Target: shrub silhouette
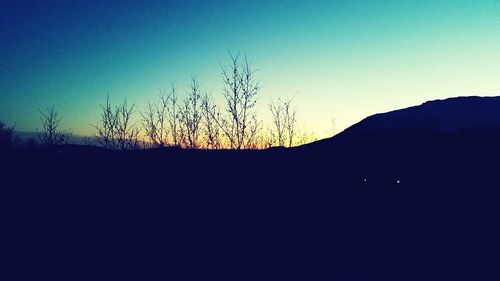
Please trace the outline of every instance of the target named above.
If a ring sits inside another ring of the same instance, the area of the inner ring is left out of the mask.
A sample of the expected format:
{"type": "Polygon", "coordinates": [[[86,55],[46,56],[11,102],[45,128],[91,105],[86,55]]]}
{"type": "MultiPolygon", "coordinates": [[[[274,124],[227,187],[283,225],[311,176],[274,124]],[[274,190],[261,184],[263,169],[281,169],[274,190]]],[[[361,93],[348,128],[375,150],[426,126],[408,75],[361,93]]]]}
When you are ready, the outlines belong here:
{"type": "Polygon", "coordinates": [[[135,105],[128,106],[126,98],[120,105],[112,107],[109,101],[109,94],[106,100],[106,104],[101,106],[101,119],[96,125],[92,125],[96,131],[94,138],[97,144],[107,149],[131,150],[140,148],[139,134],[140,130],[136,123],[132,123],[132,117],[135,111],[134,110],[135,105]]]}
{"type": "Polygon", "coordinates": [[[285,144],[289,147],[294,146],[294,139],[297,133],[296,130],[296,108],[293,108],[291,105],[293,98],[285,98],[287,99],[278,98],[278,101],[271,101],[269,104],[269,108],[272,114],[274,127],[275,127],[278,146],[285,146],[285,144]]]}
{"type": "Polygon", "coordinates": [[[169,105],[167,108],[167,114],[169,129],[172,139],[172,144],[175,146],[180,146],[181,142],[180,138],[181,138],[179,130],[179,117],[180,119],[177,90],[174,83],[171,83],[171,89],[169,97],[169,105]]]}
{"type": "Polygon", "coordinates": [[[226,103],[225,110],[225,114],[218,122],[220,128],[225,136],[228,140],[230,148],[237,149],[249,148],[254,145],[253,143],[261,124],[257,119],[255,108],[257,100],[257,96],[260,90],[260,84],[255,78],[255,73],[252,69],[250,63],[245,54],[244,63],[239,63],[239,55],[234,56],[230,53],[231,62],[229,66],[222,66],[222,75],[224,87],[223,94],[226,103]]]}
{"type": "Polygon", "coordinates": [[[60,123],[62,119],[58,114],[54,106],[52,106],[48,108],[47,107],[46,112],[39,111],[41,115],[40,119],[42,123],[42,131],[38,132],[38,136],[41,146],[50,146],[66,144],[71,137],[72,136],[72,132],[68,130],[62,130],[60,127],[60,123]]]}
{"type": "Polygon", "coordinates": [[[14,146],[14,142],[15,136],[13,127],[11,127],[7,126],[4,122],[0,121],[0,150],[8,150],[13,148],[14,146]]]}
{"type": "Polygon", "coordinates": [[[221,149],[223,146],[219,125],[221,116],[220,111],[217,107],[212,97],[206,92],[202,97],[201,108],[201,112],[203,117],[202,122],[203,131],[205,138],[206,143],[206,147],[212,149],[221,149]]]}
{"type": "Polygon", "coordinates": [[[95,130],[94,139],[97,144],[108,149],[136,149],[140,148],[141,129],[143,129],[145,139],[143,143],[149,147],[164,147],[171,146],[193,148],[222,149],[259,149],[271,147],[275,145],[291,147],[311,141],[315,138],[297,129],[296,109],[292,104],[293,98],[280,99],[270,102],[268,106],[272,114],[272,128],[263,129],[263,122],[257,119],[256,105],[261,87],[255,76],[255,72],[246,56],[241,62],[239,54],[235,56],[230,53],[230,64],[221,66],[221,73],[223,85],[223,106],[218,106],[212,96],[202,90],[200,81],[193,75],[188,89],[183,97],[179,97],[175,86],[172,82],[170,93],[160,89],[160,97],[153,102],[149,101],[144,109],[140,110],[139,124],[134,123],[135,104],[128,106],[126,101],[116,106],[111,106],[108,95],[105,105],[101,105],[101,119],[93,126],[95,130]]]}
{"type": "Polygon", "coordinates": [[[200,125],[202,116],[201,109],[201,87],[195,75],[191,79],[191,83],[186,97],[182,101],[182,106],[180,112],[180,123],[181,133],[183,137],[183,141],[185,146],[191,148],[195,148],[199,147],[198,141],[200,133],[200,125]]]}
{"type": "Polygon", "coordinates": [[[141,115],[146,136],[153,146],[157,147],[163,147],[167,146],[168,142],[169,127],[168,118],[168,107],[170,104],[171,95],[167,95],[164,91],[160,91],[160,96],[158,101],[152,103],[148,101],[148,104],[144,112],[140,112],[141,115]]]}

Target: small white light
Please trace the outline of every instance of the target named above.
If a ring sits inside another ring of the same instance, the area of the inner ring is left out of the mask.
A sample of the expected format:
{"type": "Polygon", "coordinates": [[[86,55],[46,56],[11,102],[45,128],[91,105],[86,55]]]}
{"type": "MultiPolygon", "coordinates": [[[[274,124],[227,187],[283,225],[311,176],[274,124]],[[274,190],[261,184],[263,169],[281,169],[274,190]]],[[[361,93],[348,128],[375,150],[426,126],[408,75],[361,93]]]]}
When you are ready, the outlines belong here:
{"type": "Polygon", "coordinates": [[[366,178],[362,181],[367,182],[367,179],[366,178]]]}
{"type": "Polygon", "coordinates": [[[400,184],[400,180],[397,180],[396,183],[399,184],[400,184]]]}

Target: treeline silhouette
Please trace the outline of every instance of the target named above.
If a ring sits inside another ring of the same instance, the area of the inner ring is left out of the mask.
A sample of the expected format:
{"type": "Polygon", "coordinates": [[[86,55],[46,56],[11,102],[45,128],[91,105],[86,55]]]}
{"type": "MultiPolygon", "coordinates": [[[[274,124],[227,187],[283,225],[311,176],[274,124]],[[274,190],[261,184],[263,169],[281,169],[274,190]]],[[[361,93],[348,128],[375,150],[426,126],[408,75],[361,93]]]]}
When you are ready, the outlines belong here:
{"type": "MultiPolygon", "coordinates": [[[[128,104],[126,97],[122,103],[112,104],[108,95],[105,104],[100,105],[100,116],[98,121],[92,125],[94,134],[86,139],[85,144],[94,145],[113,150],[133,150],[147,148],[178,147],[196,149],[263,149],[275,146],[290,147],[307,143],[316,140],[313,134],[298,129],[296,114],[298,110],[293,103],[293,98],[278,98],[269,102],[268,107],[272,116],[271,123],[266,125],[257,115],[256,107],[262,84],[256,79],[255,72],[246,56],[234,55],[230,54],[230,63],[221,67],[223,106],[216,104],[214,97],[203,89],[198,77],[193,74],[188,88],[183,96],[173,82],[169,90],[161,90],[157,99],[148,102],[144,108],[138,109],[135,104],[128,104]]],[[[40,110],[41,130],[37,132],[38,138],[25,140],[25,145],[32,147],[39,145],[43,147],[66,144],[72,140],[72,132],[61,127],[61,117],[53,105],[44,111],[40,110]]],[[[4,124],[2,134],[11,135],[3,141],[14,147],[14,130],[4,124]]],[[[18,147],[22,141],[16,140],[18,147]]]]}
{"type": "Polygon", "coordinates": [[[0,121],[0,151],[3,150],[7,150],[13,148],[15,144],[19,141],[16,137],[14,132],[14,128],[10,127],[6,124],[4,122],[0,121]]]}

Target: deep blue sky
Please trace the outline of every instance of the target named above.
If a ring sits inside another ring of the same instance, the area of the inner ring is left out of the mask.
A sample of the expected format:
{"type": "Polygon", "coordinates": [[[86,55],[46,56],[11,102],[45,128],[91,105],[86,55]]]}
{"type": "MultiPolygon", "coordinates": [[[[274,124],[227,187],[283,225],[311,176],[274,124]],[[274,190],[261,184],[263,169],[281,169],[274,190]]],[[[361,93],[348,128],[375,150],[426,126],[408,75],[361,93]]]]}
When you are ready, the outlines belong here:
{"type": "Polygon", "coordinates": [[[330,117],[336,117],[338,129],[342,129],[371,114],[416,104],[431,99],[463,95],[497,95],[500,91],[500,2],[491,0],[391,1],[326,1],[2,1],[0,7],[0,119],[16,126],[17,130],[33,130],[39,126],[37,109],[53,105],[62,113],[64,125],[79,134],[91,134],[90,123],[97,122],[99,106],[109,92],[113,101],[119,101],[126,97],[140,107],[149,99],[156,98],[159,88],[166,88],[173,80],[183,92],[192,74],[197,74],[206,89],[221,98],[220,64],[228,62],[228,50],[245,52],[258,70],[257,75],[263,86],[259,108],[262,119],[267,120],[268,116],[266,104],[271,97],[294,96],[303,129],[313,130],[320,137],[330,134],[330,117]]]}

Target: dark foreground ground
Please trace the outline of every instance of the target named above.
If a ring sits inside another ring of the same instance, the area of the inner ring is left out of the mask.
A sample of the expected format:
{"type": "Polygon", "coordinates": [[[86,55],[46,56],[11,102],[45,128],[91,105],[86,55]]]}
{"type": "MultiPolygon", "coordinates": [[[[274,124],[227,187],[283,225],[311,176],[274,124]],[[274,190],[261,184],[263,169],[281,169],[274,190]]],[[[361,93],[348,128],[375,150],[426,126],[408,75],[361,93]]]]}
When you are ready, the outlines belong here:
{"type": "Polygon", "coordinates": [[[47,150],[6,152],[2,157],[0,204],[0,280],[500,280],[499,192],[500,182],[500,137],[491,135],[451,135],[420,139],[406,134],[389,139],[373,135],[368,143],[365,138],[324,142],[292,150],[278,149],[263,151],[185,151],[172,149],[129,152],[109,152],[90,147],[68,146],[47,150]]]}

